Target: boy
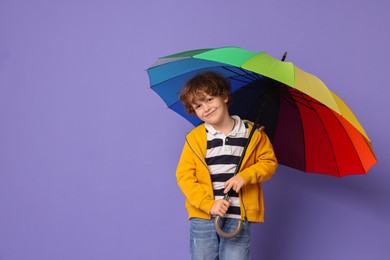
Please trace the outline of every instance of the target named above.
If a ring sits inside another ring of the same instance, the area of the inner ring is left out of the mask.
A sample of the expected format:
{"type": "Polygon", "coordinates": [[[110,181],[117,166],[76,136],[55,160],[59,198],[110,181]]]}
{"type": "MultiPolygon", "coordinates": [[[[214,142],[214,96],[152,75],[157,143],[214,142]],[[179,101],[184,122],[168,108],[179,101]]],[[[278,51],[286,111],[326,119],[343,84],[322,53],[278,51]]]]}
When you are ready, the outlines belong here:
{"type": "Polygon", "coordinates": [[[263,222],[263,199],[261,183],[271,178],[277,167],[277,161],[270,141],[262,129],[254,133],[245,156],[240,172],[234,176],[235,169],[245,145],[251,126],[250,122],[243,121],[237,116],[229,116],[228,105],[230,101],[230,82],[219,74],[212,72],[206,72],[196,76],[189,80],[180,93],[180,100],[188,113],[195,115],[204,122],[187,134],[186,139],[176,172],[177,181],[179,186],[186,198],[186,205],[190,222],[190,250],[192,259],[217,260],[235,259],[250,259],[250,222],[263,222]],[[232,238],[219,237],[214,228],[214,216],[223,216],[223,230],[234,229],[240,219],[245,221],[242,229],[238,235],[232,238]],[[232,189],[229,201],[224,200],[222,196],[232,189]]]}

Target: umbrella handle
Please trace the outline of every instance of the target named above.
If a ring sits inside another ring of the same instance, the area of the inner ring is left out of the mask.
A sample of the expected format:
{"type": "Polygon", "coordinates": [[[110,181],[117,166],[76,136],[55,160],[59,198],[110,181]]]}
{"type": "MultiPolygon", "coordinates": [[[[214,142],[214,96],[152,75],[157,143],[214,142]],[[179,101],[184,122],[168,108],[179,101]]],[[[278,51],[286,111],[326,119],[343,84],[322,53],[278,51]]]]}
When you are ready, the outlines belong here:
{"type": "MultiPolygon", "coordinates": [[[[214,227],[218,235],[225,238],[231,238],[236,236],[241,230],[243,226],[242,220],[239,220],[239,221],[235,230],[234,230],[230,233],[223,231],[221,227],[220,222],[222,218],[221,216],[216,216],[215,220],[214,221],[214,227]]],[[[224,197],[225,201],[229,199],[229,194],[226,194],[224,197]]]]}
{"type": "Polygon", "coordinates": [[[215,218],[214,225],[215,229],[218,235],[225,238],[230,238],[234,237],[239,234],[243,226],[243,223],[240,219],[235,230],[230,233],[223,231],[220,225],[220,220],[221,222],[222,217],[218,216],[215,218]]]}

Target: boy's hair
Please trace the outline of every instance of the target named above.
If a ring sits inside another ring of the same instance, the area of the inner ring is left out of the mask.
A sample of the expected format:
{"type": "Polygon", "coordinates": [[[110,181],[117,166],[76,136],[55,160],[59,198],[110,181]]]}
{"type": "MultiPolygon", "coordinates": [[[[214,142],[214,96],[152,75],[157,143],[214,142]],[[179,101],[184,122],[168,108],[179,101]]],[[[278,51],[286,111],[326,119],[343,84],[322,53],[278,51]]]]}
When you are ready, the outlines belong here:
{"type": "Polygon", "coordinates": [[[186,112],[192,115],[195,115],[195,112],[192,106],[197,100],[204,100],[206,95],[215,96],[219,96],[223,98],[228,98],[227,104],[229,104],[231,100],[230,92],[231,88],[230,81],[221,75],[217,73],[213,72],[205,72],[195,76],[188,81],[184,86],[180,93],[179,98],[181,102],[185,108],[186,112]]]}

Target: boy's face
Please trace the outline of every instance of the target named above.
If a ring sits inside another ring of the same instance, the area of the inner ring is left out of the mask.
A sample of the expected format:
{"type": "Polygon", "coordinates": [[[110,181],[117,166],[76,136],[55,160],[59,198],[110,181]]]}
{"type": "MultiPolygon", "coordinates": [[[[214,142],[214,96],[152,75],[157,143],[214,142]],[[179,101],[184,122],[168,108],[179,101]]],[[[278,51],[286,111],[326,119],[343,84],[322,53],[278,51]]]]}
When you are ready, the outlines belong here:
{"type": "Polygon", "coordinates": [[[223,123],[229,116],[227,105],[228,99],[220,96],[211,96],[207,94],[200,100],[195,100],[192,106],[195,112],[197,117],[203,121],[215,127],[223,123]]]}

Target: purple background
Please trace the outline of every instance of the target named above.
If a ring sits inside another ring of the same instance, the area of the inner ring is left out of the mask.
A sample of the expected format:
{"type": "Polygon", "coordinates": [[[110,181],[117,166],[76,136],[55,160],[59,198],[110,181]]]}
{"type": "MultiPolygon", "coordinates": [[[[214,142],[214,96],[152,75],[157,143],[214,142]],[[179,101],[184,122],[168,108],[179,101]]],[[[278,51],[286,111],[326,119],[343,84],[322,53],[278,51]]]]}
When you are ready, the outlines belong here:
{"type": "Polygon", "coordinates": [[[161,99],[149,88],[146,70],[158,57],[190,49],[236,45],[254,51],[265,51],[280,59],[284,51],[288,51],[287,60],[318,76],[351,107],[371,138],[379,163],[366,175],[337,178],[313,174],[309,176],[281,165],[273,179],[265,184],[266,223],[252,227],[254,259],[283,260],[375,259],[390,259],[389,156],[389,112],[390,33],[389,2],[384,0],[270,1],[253,1],[207,0],[190,1],[84,0],[55,1],[0,0],[0,260],[171,259],[188,259],[188,223],[182,194],[177,187],[174,173],[185,135],[193,126],[166,107],[161,99]]]}

